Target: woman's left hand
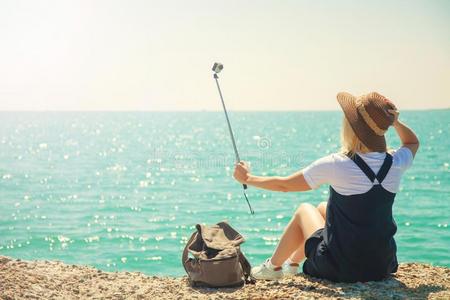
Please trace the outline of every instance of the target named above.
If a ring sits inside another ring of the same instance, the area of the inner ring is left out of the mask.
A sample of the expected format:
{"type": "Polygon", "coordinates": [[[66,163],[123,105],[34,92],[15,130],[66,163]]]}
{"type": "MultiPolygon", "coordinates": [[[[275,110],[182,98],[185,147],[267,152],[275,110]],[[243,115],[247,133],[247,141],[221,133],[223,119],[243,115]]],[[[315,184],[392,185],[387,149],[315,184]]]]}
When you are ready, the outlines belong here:
{"type": "Polygon", "coordinates": [[[247,183],[250,176],[250,168],[247,162],[241,161],[235,165],[235,168],[233,176],[236,180],[242,184],[246,184],[247,183]]]}

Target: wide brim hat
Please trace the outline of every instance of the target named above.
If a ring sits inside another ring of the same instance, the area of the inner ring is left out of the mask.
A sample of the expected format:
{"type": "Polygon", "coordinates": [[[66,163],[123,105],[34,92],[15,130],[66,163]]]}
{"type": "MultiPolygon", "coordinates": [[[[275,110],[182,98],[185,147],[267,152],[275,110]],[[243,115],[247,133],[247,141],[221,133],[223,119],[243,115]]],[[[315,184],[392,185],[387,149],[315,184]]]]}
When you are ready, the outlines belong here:
{"type": "Polygon", "coordinates": [[[356,97],[346,92],[340,92],[337,96],[337,100],[341,107],[348,122],[361,142],[370,150],[376,152],[386,152],[386,143],[385,134],[388,129],[393,123],[395,116],[388,111],[392,109],[396,110],[395,105],[385,97],[375,92],[356,97]]]}

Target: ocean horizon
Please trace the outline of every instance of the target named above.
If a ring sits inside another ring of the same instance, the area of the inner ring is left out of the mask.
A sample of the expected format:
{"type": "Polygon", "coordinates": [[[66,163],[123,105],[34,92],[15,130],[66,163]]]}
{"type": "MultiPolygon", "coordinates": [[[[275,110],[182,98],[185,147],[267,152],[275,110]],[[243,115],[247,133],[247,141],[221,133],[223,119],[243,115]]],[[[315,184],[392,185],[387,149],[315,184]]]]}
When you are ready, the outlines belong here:
{"type": "MultiPolygon", "coordinates": [[[[180,276],[185,274],[181,261],[181,252],[197,223],[212,224],[226,220],[247,239],[241,248],[252,264],[260,263],[271,254],[294,211],[303,202],[316,204],[328,198],[328,186],[302,193],[277,193],[249,187],[248,196],[256,214],[250,215],[239,184],[232,177],[234,155],[223,113],[219,111],[127,111],[58,111],[24,112],[0,112],[0,255],[24,259],[60,260],[72,264],[87,264],[106,271],[125,270],[155,275],[180,276]]],[[[394,205],[394,218],[398,227],[395,237],[399,262],[421,262],[450,267],[450,204],[450,140],[450,109],[404,110],[399,117],[417,133],[421,144],[412,167],[404,175],[394,205]]],[[[283,176],[299,170],[321,157],[339,151],[342,113],[337,111],[230,111],[230,116],[242,160],[250,161],[253,174],[283,176]]],[[[387,134],[388,146],[398,148],[400,141],[391,128],[387,134]]]]}

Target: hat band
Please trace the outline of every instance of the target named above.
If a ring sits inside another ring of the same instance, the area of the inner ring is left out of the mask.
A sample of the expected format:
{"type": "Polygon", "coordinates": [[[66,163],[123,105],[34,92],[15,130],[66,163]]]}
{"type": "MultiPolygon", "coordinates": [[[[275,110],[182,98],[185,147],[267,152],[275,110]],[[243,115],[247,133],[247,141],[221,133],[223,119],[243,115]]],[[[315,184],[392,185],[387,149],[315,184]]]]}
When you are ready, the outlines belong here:
{"type": "Polygon", "coordinates": [[[365,109],[363,103],[359,102],[358,104],[357,102],[357,109],[368,126],[379,136],[383,136],[387,130],[381,129],[370,116],[365,109]]]}

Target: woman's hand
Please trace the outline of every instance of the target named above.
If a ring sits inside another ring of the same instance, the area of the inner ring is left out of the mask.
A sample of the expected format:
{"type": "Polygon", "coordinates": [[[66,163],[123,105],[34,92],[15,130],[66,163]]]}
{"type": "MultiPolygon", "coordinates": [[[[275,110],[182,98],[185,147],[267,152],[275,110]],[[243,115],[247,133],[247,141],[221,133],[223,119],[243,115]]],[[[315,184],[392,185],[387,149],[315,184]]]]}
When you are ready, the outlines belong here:
{"type": "Polygon", "coordinates": [[[403,122],[399,121],[399,113],[397,109],[393,109],[395,110],[388,110],[388,112],[394,115],[394,121],[393,125],[402,143],[402,146],[410,149],[412,153],[413,157],[414,157],[419,147],[419,141],[415,133],[406,125],[403,122]]]}
{"type": "Polygon", "coordinates": [[[392,114],[393,116],[394,114],[394,119],[393,126],[394,126],[398,125],[399,111],[395,109],[394,111],[394,109],[391,109],[387,111],[392,114]]]}
{"type": "Polygon", "coordinates": [[[235,165],[235,168],[233,176],[236,180],[242,184],[246,184],[247,183],[250,176],[250,168],[247,162],[241,161],[235,165]]]}

